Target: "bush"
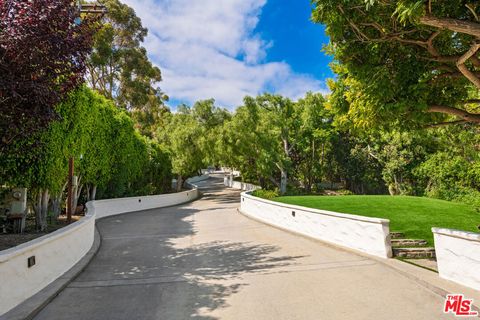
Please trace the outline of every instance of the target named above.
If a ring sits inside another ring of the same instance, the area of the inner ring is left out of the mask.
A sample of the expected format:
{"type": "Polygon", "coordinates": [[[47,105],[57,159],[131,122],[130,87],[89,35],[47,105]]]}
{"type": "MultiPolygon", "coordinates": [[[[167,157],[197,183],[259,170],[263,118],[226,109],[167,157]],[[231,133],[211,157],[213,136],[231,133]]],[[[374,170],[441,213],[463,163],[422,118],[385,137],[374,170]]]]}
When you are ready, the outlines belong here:
{"type": "Polygon", "coordinates": [[[458,202],[465,203],[471,205],[476,208],[480,208],[480,193],[477,189],[468,188],[456,185],[454,185],[447,188],[445,187],[438,187],[429,189],[426,194],[428,197],[458,202]]]}
{"type": "Polygon", "coordinates": [[[354,195],[356,194],[351,191],[347,189],[340,189],[336,191],[338,192],[337,193],[341,195],[354,195]]]}
{"type": "Polygon", "coordinates": [[[252,195],[257,197],[269,200],[273,199],[279,196],[279,194],[278,190],[267,190],[259,189],[252,192],[252,195]]]}

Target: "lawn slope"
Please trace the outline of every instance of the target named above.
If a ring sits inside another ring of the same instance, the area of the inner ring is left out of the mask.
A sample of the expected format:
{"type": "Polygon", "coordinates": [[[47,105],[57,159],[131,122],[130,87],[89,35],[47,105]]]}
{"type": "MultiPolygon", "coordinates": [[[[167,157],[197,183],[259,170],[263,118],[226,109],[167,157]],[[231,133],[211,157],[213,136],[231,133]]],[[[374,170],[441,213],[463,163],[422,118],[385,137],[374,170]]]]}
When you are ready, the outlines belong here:
{"type": "Polygon", "coordinates": [[[417,239],[424,239],[428,241],[429,245],[433,245],[433,235],[431,231],[431,227],[439,227],[464,230],[467,231],[478,232],[478,227],[480,224],[480,213],[470,206],[463,204],[422,197],[394,196],[286,196],[273,199],[274,201],[313,208],[378,218],[385,218],[390,220],[390,230],[404,232],[406,238],[417,239]]]}

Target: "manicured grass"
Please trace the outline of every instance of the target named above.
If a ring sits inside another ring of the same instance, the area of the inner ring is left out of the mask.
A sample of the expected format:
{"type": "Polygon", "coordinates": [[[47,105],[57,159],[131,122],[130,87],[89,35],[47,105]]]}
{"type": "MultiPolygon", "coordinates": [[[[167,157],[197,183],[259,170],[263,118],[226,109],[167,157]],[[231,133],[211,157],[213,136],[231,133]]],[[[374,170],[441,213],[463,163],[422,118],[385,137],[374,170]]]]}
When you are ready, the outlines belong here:
{"type": "Polygon", "coordinates": [[[431,231],[431,227],[441,227],[475,232],[479,232],[478,227],[480,224],[480,214],[472,207],[468,205],[423,197],[394,196],[286,196],[273,199],[275,201],[313,208],[372,217],[385,218],[390,220],[390,230],[395,231],[404,232],[406,238],[413,239],[424,239],[428,241],[429,245],[433,245],[433,235],[431,231]]]}

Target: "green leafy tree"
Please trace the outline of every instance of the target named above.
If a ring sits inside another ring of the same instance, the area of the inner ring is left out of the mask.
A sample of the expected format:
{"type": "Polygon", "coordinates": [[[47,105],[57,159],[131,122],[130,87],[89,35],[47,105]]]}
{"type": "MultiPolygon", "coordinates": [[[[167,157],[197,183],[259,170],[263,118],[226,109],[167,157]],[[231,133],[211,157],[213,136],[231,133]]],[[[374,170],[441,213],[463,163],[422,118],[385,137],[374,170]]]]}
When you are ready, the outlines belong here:
{"type": "Polygon", "coordinates": [[[154,116],[163,108],[163,100],[168,99],[156,85],[161,79],[161,73],[159,68],[154,66],[148,58],[146,50],[141,45],[148,32],[142,25],[141,21],[133,9],[117,0],[106,0],[102,2],[107,10],[102,27],[96,35],[93,51],[87,64],[87,79],[90,86],[98,91],[106,97],[115,101],[118,106],[130,110],[142,110],[154,116]]]}
{"type": "Polygon", "coordinates": [[[217,154],[222,165],[233,168],[239,169],[242,174],[242,178],[250,182],[254,181],[265,187],[266,181],[263,180],[267,177],[273,180],[272,173],[274,169],[271,162],[267,161],[263,156],[264,154],[262,146],[264,137],[258,133],[257,127],[259,126],[260,118],[260,110],[257,104],[253,102],[253,98],[246,97],[244,106],[240,106],[230,120],[225,121],[217,140],[217,154]]]}
{"type": "Polygon", "coordinates": [[[330,111],[325,108],[326,99],[319,93],[316,94],[308,92],[304,98],[299,100],[296,104],[296,111],[299,115],[300,127],[295,133],[295,147],[293,151],[293,158],[295,174],[302,184],[306,192],[311,192],[314,184],[325,179],[328,166],[327,157],[331,150],[331,142],[333,137],[336,133],[332,125],[333,117],[330,111]]]}
{"type": "Polygon", "coordinates": [[[291,100],[278,95],[265,94],[257,97],[245,97],[243,106],[238,109],[232,120],[225,123],[223,133],[227,136],[219,142],[219,148],[235,155],[224,159],[224,163],[240,169],[243,175],[247,177],[256,177],[263,186],[268,181],[277,186],[282,194],[286,193],[289,173],[291,169],[293,152],[295,145],[294,135],[299,126],[299,118],[295,110],[295,105],[291,100]]]}
{"type": "Polygon", "coordinates": [[[480,7],[478,3],[458,0],[448,1],[410,0],[387,1],[371,0],[366,1],[314,0],[313,21],[325,24],[331,41],[326,51],[335,55],[334,71],[339,75],[337,83],[332,83],[332,98],[331,105],[343,115],[337,122],[350,124],[363,129],[392,125],[415,126],[419,124],[462,123],[467,122],[480,123],[478,109],[480,82],[479,78],[480,64],[479,53],[480,25],[479,21],[480,7]]]}
{"type": "Polygon", "coordinates": [[[214,165],[220,162],[218,155],[217,144],[218,138],[221,133],[222,127],[225,121],[229,120],[231,118],[231,114],[226,109],[220,108],[215,106],[215,99],[210,99],[208,100],[201,100],[196,102],[188,113],[190,113],[192,116],[198,123],[201,128],[202,133],[198,136],[198,143],[202,151],[204,157],[203,162],[207,165],[214,165]]]}
{"type": "Polygon", "coordinates": [[[435,130],[432,134],[437,142],[437,148],[429,152],[425,161],[418,165],[414,170],[416,177],[423,187],[427,196],[448,200],[458,201],[471,204],[480,208],[480,159],[479,155],[480,137],[478,127],[472,125],[462,128],[457,126],[440,128],[435,130]]]}
{"type": "Polygon", "coordinates": [[[157,133],[159,142],[168,152],[171,159],[172,171],[177,178],[177,191],[180,191],[186,179],[191,176],[197,175],[204,166],[202,148],[199,142],[202,132],[202,128],[199,123],[192,115],[190,109],[184,108],[183,112],[179,112],[175,114],[170,114],[166,128],[157,133]]]}

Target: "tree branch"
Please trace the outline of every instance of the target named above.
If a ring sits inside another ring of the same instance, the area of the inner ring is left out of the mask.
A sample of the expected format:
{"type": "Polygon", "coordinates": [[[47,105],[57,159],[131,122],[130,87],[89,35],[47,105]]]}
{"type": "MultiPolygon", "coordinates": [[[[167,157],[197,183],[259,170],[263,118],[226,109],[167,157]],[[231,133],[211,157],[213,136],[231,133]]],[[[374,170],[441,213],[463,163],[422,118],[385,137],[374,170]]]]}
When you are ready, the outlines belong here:
{"type": "Polygon", "coordinates": [[[480,44],[478,43],[474,43],[468,51],[463,55],[460,58],[456,63],[458,68],[463,75],[479,89],[480,89],[480,79],[472,72],[467,68],[465,64],[468,59],[475,55],[480,48],[480,44]]]}
{"type": "Polygon", "coordinates": [[[469,122],[465,120],[457,120],[455,121],[445,122],[427,125],[426,128],[436,128],[451,125],[460,124],[464,124],[469,122]]]}
{"type": "Polygon", "coordinates": [[[431,105],[427,110],[428,112],[433,113],[441,113],[445,114],[454,115],[464,120],[464,121],[476,123],[480,123],[480,114],[473,114],[468,112],[468,111],[452,107],[437,105],[431,105]]]}
{"type": "Polygon", "coordinates": [[[442,29],[446,29],[457,32],[471,35],[480,38],[480,24],[473,22],[461,20],[448,18],[438,18],[428,14],[420,18],[420,23],[425,25],[442,29]]]}
{"type": "Polygon", "coordinates": [[[476,14],[475,9],[475,8],[468,4],[465,4],[465,7],[468,8],[473,15],[477,21],[480,21],[479,16],[476,14]]]}
{"type": "Polygon", "coordinates": [[[466,104],[480,103],[480,99],[467,99],[469,100],[461,101],[466,104]]]}
{"type": "Polygon", "coordinates": [[[441,34],[441,31],[436,31],[430,36],[426,43],[428,52],[433,56],[436,57],[440,56],[440,55],[437,50],[434,46],[433,42],[436,37],[441,34]]]}
{"type": "Polygon", "coordinates": [[[474,56],[471,56],[470,60],[474,66],[474,67],[479,68],[480,68],[480,60],[476,55],[472,55],[474,56]]]}

